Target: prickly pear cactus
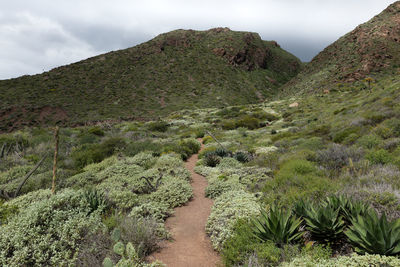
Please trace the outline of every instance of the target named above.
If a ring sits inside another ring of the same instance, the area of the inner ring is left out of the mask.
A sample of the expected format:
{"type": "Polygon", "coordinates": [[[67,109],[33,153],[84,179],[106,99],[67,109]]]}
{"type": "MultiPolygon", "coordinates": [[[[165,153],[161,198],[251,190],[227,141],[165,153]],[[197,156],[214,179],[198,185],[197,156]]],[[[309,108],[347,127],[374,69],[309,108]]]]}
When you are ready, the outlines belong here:
{"type": "Polygon", "coordinates": [[[115,228],[112,232],[111,237],[114,242],[116,242],[120,241],[121,236],[121,232],[119,228],[115,228]]]}
{"type": "Polygon", "coordinates": [[[106,257],[103,261],[103,267],[113,267],[114,265],[114,264],[110,258],[106,257]]]}
{"type": "Polygon", "coordinates": [[[125,246],[122,242],[118,242],[114,245],[113,250],[114,252],[119,255],[123,257],[124,255],[125,250],[125,246]]]}

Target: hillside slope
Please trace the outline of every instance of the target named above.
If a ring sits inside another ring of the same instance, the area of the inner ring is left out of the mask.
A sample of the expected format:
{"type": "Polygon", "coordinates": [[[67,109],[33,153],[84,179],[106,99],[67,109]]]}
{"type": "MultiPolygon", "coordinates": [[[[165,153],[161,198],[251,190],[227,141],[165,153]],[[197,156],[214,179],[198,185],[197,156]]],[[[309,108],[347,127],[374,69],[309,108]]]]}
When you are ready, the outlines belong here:
{"type": "Polygon", "coordinates": [[[337,83],[353,83],[359,81],[368,76],[378,77],[388,75],[399,74],[400,60],[400,1],[397,1],[369,21],[357,27],[352,31],[342,37],[319,53],[302,71],[298,76],[285,85],[284,91],[298,93],[335,88],[337,83]]]}
{"type": "Polygon", "coordinates": [[[67,125],[99,120],[133,118],[137,119],[157,118],[159,115],[184,108],[211,107],[259,102],[272,93],[300,71],[301,63],[296,57],[281,49],[276,42],[263,41],[258,34],[254,33],[232,31],[227,28],[217,28],[206,31],[178,30],[163,34],[147,42],[134,47],[101,55],[73,64],[57,68],[42,74],[0,81],[0,131],[7,131],[29,125],[50,125],[56,123],[67,125]]]}

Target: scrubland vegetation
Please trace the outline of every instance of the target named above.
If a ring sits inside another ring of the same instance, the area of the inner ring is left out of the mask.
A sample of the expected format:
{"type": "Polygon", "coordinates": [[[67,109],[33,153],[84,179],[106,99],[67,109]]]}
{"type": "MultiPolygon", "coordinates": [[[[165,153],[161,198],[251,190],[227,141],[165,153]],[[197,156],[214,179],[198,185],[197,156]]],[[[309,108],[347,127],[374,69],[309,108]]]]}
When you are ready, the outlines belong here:
{"type": "MultiPolygon", "coordinates": [[[[161,263],[144,263],[146,256],[157,249],[158,242],[169,237],[163,221],[173,213],[173,207],[185,204],[192,196],[189,172],[183,167],[183,161],[201,149],[197,138],[202,138],[205,148],[200,154],[195,171],[205,176],[209,183],[205,193],[214,203],[206,227],[214,248],[221,253],[225,266],[342,266],[346,265],[363,266],[378,264],[399,265],[400,241],[400,108],[397,90],[400,80],[391,78],[378,81],[370,94],[351,85],[325,95],[307,96],[255,105],[181,111],[154,122],[127,122],[113,125],[105,124],[90,127],[62,128],[60,132],[60,148],[56,184],[56,194],[51,195],[52,160],[49,155],[24,185],[18,197],[3,198],[0,208],[0,261],[2,265],[12,265],[145,266],[156,266],[161,263]],[[288,107],[294,101],[299,103],[299,107],[288,107]]],[[[1,160],[0,189],[12,196],[23,178],[43,156],[53,151],[53,136],[50,128],[29,128],[13,133],[0,135],[0,147],[4,147],[1,160]]]]}

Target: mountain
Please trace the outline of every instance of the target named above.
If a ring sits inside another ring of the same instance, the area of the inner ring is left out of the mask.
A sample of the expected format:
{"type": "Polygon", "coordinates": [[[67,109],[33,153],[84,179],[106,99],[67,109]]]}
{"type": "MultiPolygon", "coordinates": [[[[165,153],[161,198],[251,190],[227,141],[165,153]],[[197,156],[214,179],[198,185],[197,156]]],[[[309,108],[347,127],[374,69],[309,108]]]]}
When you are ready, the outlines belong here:
{"type": "Polygon", "coordinates": [[[397,1],[369,21],[357,27],[352,31],[342,37],[319,53],[296,77],[284,86],[284,92],[290,92],[301,93],[307,91],[311,92],[334,88],[339,83],[353,83],[361,80],[369,76],[378,77],[386,75],[399,74],[400,62],[400,1],[397,1]]]}
{"type": "Polygon", "coordinates": [[[299,59],[284,50],[274,41],[263,41],[257,33],[231,31],[227,28],[216,28],[206,31],[178,30],[163,34],[147,42],[134,47],[104,54],[72,64],[56,68],[42,74],[0,81],[0,131],[8,131],[25,126],[58,124],[65,125],[74,125],[90,121],[128,119],[153,119],[170,112],[182,109],[224,106],[259,102],[271,95],[283,84],[289,80],[300,71],[302,64],[299,59]]]}

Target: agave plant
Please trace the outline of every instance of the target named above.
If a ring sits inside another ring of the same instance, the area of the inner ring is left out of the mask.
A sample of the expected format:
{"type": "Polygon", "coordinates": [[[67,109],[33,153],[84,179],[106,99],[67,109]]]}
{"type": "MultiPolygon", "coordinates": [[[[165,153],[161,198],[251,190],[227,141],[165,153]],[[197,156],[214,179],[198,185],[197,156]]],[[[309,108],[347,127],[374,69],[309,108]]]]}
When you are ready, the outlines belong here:
{"type": "Polygon", "coordinates": [[[305,211],[306,215],[304,216],[306,222],[307,228],[311,233],[314,238],[319,241],[326,242],[335,242],[343,236],[344,222],[339,214],[339,209],[335,209],[329,205],[327,206],[322,206],[316,207],[310,206],[310,208],[305,211]]]}
{"type": "Polygon", "coordinates": [[[231,152],[223,148],[217,148],[214,152],[216,155],[223,158],[223,157],[227,157],[231,155],[231,152]]]}
{"type": "Polygon", "coordinates": [[[306,217],[308,212],[311,208],[311,204],[312,205],[310,202],[302,200],[300,200],[294,205],[293,210],[294,214],[300,218],[304,218],[306,217]]]}
{"type": "Polygon", "coordinates": [[[389,256],[393,256],[400,255],[400,219],[389,222],[384,214],[379,218],[375,211],[371,210],[366,215],[362,216],[358,215],[357,218],[351,220],[352,226],[345,233],[351,243],[355,248],[356,252],[363,254],[367,253],[372,254],[377,254],[389,256]]]}
{"type": "Polygon", "coordinates": [[[92,189],[88,189],[83,192],[83,198],[85,199],[89,206],[89,214],[99,209],[101,209],[103,211],[107,208],[108,204],[103,194],[99,191],[91,188],[92,189]]]}
{"type": "Polygon", "coordinates": [[[253,230],[255,237],[264,242],[270,240],[274,242],[277,246],[281,247],[283,244],[294,243],[299,240],[302,236],[304,232],[299,232],[299,227],[302,221],[301,219],[297,218],[291,214],[291,212],[284,211],[274,206],[272,206],[268,214],[265,210],[262,210],[260,218],[254,219],[252,224],[254,225],[253,230]]]}
{"type": "Polygon", "coordinates": [[[251,159],[251,155],[247,152],[243,151],[239,151],[234,154],[234,158],[238,161],[244,163],[249,162],[251,159]]]}
{"type": "Polygon", "coordinates": [[[207,166],[212,167],[216,167],[220,162],[220,157],[213,153],[208,153],[210,154],[206,154],[204,158],[204,164],[207,166]]]}
{"type": "Polygon", "coordinates": [[[339,209],[339,215],[341,215],[343,219],[346,226],[350,225],[351,224],[351,220],[355,218],[359,215],[363,216],[368,213],[370,209],[369,205],[363,203],[359,201],[354,201],[350,198],[340,195],[342,196],[331,196],[327,197],[325,201],[325,205],[330,207],[334,209],[339,209]]]}

